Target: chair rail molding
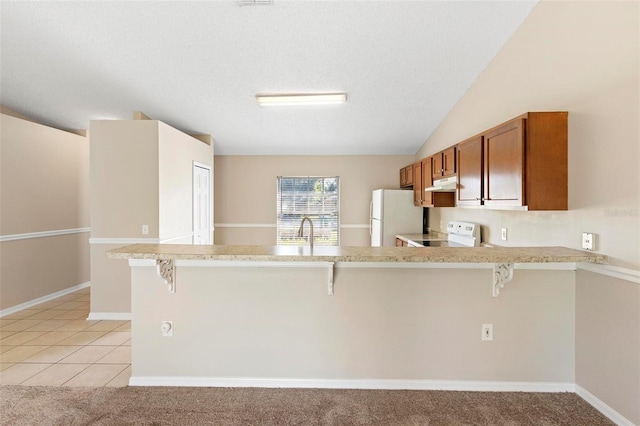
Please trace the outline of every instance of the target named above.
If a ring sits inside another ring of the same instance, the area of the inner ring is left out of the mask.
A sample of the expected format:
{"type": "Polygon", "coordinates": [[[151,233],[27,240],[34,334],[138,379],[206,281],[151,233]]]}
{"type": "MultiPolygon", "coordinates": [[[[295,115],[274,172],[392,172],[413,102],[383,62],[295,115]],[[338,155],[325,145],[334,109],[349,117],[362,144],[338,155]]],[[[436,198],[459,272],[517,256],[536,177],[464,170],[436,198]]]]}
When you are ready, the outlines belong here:
{"type": "Polygon", "coordinates": [[[90,227],[85,227],[83,228],[78,228],[55,230],[34,232],[28,233],[13,234],[7,235],[0,235],[0,242],[4,242],[37,238],[51,237],[65,235],[78,234],[83,233],[90,232],[90,227]]]}

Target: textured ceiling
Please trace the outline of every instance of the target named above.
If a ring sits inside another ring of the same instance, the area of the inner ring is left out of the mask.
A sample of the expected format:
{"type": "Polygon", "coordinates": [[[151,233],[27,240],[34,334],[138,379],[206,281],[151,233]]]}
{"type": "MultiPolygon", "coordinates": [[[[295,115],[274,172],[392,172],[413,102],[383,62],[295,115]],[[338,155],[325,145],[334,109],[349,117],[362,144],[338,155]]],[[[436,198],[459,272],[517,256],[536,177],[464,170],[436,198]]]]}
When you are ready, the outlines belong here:
{"type": "Polygon", "coordinates": [[[4,1],[0,4],[1,32],[0,103],[51,126],[70,129],[87,128],[92,119],[131,119],[133,111],[139,111],[187,132],[212,134],[217,155],[290,154],[414,154],[449,112],[535,6],[535,1],[275,1],[269,6],[241,6],[237,0],[222,1],[108,1],[40,2],[4,1]],[[256,92],[347,91],[348,97],[346,104],[320,107],[260,108],[255,101],[256,92]]]}

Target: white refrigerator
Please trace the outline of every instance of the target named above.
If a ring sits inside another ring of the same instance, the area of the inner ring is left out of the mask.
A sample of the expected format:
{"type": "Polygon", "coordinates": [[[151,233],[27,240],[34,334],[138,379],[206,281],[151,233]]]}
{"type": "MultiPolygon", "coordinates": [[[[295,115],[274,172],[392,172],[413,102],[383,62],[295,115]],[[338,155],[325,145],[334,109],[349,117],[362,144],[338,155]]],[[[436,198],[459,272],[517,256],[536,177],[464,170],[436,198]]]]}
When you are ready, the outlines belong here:
{"type": "Polygon", "coordinates": [[[423,208],[414,206],[413,201],[413,191],[405,190],[378,189],[373,191],[370,207],[370,221],[369,226],[372,247],[388,246],[395,246],[395,234],[422,234],[423,226],[423,208]]]}

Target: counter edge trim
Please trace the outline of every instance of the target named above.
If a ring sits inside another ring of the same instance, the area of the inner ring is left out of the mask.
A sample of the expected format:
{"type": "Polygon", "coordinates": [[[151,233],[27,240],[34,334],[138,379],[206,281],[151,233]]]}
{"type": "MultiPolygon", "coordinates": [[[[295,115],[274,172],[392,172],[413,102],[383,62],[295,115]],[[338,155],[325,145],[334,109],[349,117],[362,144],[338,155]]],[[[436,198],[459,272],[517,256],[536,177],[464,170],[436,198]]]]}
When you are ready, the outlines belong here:
{"type": "MultiPolygon", "coordinates": [[[[335,268],[368,268],[391,269],[395,268],[406,269],[412,268],[435,269],[492,269],[495,263],[480,263],[466,262],[462,263],[444,262],[423,263],[417,262],[335,262],[335,268]]],[[[216,260],[183,260],[177,259],[174,266],[191,267],[294,267],[307,268],[312,267],[325,268],[334,265],[334,262],[272,261],[250,261],[216,260]]],[[[576,270],[576,262],[559,262],[557,263],[515,263],[515,269],[526,270],[576,270]]],[[[129,259],[129,265],[133,267],[156,267],[156,259],[129,259]]]]}

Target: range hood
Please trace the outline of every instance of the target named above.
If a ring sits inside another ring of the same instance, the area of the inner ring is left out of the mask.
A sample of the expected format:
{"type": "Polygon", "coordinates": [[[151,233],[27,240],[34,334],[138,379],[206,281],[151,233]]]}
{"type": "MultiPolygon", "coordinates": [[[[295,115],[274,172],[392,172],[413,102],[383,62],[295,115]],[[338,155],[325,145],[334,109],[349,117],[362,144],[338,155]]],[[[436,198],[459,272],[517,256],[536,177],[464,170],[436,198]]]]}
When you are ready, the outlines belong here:
{"type": "Polygon", "coordinates": [[[425,188],[425,192],[454,192],[457,188],[457,176],[452,176],[450,177],[444,178],[433,181],[433,186],[425,188]]]}

